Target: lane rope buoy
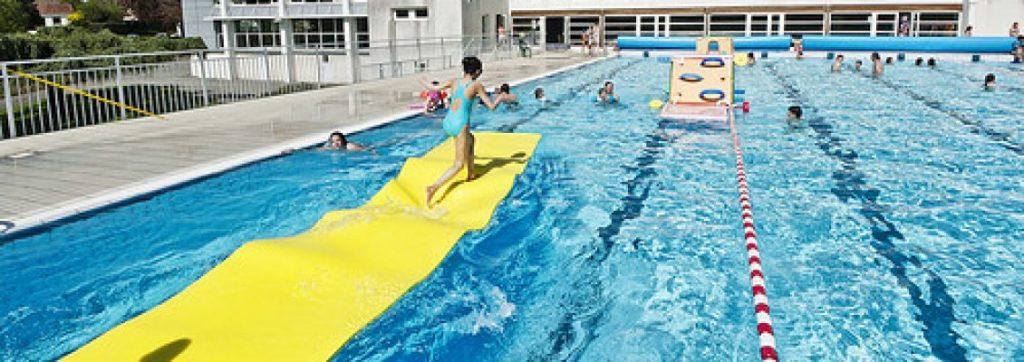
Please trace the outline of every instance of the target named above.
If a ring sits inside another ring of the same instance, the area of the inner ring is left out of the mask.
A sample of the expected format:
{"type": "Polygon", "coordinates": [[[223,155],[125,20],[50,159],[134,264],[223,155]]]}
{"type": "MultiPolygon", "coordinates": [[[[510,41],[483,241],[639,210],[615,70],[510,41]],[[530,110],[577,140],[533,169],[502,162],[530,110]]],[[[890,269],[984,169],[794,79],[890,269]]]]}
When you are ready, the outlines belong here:
{"type": "Polygon", "coordinates": [[[736,162],[739,197],[746,250],[747,250],[749,274],[750,278],[760,347],[760,354],[762,361],[778,362],[778,355],[767,295],[765,279],[762,269],[756,231],[753,216],[742,151],[735,122],[735,114],[730,110],[729,115],[729,124],[732,137],[736,162]]]}

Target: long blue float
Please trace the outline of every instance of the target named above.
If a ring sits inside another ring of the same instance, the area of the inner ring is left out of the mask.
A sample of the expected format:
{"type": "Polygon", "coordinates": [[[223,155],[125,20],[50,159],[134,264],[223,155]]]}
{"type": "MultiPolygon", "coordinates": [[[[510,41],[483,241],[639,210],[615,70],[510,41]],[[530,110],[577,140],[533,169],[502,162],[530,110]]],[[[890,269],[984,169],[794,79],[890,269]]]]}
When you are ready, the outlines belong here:
{"type": "Polygon", "coordinates": [[[1009,37],[867,37],[845,36],[805,36],[802,43],[805,51],[889,51],[939,53],[1001,53],[1006,54],[1012,51],[1016,39],[1009,37]]]}
{"type": "MultiPolygon", "coordinates": [[[[696,47],[696,38],[684,37],[618,37],[618,46],[621,49],[638,50],[694,50],[696,47]]],[[[739,37],[733,38],[734,46],[735,50],[786,50],[790,48],[791,38],[787,36],[777,36],[775,37],[739,37]]]]}
{"type": "MultiPolygon", "coordinates": [[[[845,36],[804,36],[803,45],[805,51],[886,51],[940,53],[997,53],[1006,54],[1012,51],[1016,39],[1009,37],[867,37],[845,36]]],[[[618,42],[619,48],[625,50],[695,50],[696,38],[682,37],[619,37],[618,42]]],[[[734,37],[734,49],[739,50],[769,50],[784,51],[789,49],[792,39],[787,36],[778,36],[774,37],[734,37]]]]}

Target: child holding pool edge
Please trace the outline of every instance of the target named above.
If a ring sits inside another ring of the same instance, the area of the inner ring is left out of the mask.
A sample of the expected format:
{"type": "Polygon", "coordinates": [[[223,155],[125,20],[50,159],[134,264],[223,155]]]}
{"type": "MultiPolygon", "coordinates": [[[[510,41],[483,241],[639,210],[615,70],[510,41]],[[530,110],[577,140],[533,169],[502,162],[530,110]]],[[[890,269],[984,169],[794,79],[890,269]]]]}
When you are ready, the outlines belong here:
{"type": "Polygon", "coordinates": [[[426,187],[425,192],[425,205],[431,209],[431,200],[438,189],[452,178],[465,166],[467,170],[467,181],[473,181],[477,176],[474,171],[474,138],[470,130],[470,117],[475,98],[479,98],[488,109],[492,111],[503,101],[503,96],[498,94],[493,103],[487,93],[485,87],[477,80],[482,73],[482,62],[476,57],[471,56],[462,59],[464,77],[447,81],[439,88],[444,89],[454,88],[451,94],[451,102],[448,113],[443,120],[443,129],[448,136],[455,137],[455,158],[452,166],[441,175],[436,182],[426,187]]]}

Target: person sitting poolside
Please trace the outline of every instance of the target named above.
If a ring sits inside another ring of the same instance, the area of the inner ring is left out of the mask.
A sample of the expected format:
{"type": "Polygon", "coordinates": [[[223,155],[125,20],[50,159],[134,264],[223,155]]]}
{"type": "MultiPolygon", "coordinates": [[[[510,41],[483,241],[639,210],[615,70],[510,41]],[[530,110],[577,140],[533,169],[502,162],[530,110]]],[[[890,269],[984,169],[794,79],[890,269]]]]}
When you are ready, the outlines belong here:
{"type": "Polygon", "coordinates": [[[935,68],[937,65],[935,58],[929,58],[927,62],[928,67],[933,68],[935,68]]]}
{"type": "Polygon", "coordinates": [[[861,60],[856,60],[854,66],[854,70],[858,72],[861,70],[863,63],[861,60]]]}
{"type": "Polygon", "coordinates": [[[749,52],[748,54],[747,52],[747,59],[748,61],[747,66],[752,66],[756,64],[756,58],[753,52],[749,52]]]}
{"type": "Polygon", "coordinates": [[[919,57],[915,60],[915,66],[922,66],[924,62],[923,58],[919,57]]]}
{"type": "Polygon", "coordinates": [[[362,151],[366,149],[364,146],[353,142],[349,142],[344,135],[340,132],[333,132],[329,137],[328,142],[324,145],[323,149],[330,150],[357,151],[362,151]]]}
{"type": "Polygon", "coordinates": [[[989,73],[985,76],[984,83],[984,89],[987,90],[994,90],[996,86],[996,77],[993,73],[989,73]]]}
{"type": "Polygon", "coordinates": [[[844,55],[840,54],[838,55],[837,55],[831,67],[831,71],[835,73],[841,72],[844,59],[844,55]]]}
{"type": "Polygon", "coordinates": [[[427,89],[420,95],[425,99],[424,104],[424,111],[427,113],[431,113],[437,110],[445,107],[444,100],[446,96],[441,86],[439,81],[435,80],[428,84],[425,79],[421,78],[419,80],[422,86],[427,89]]]}

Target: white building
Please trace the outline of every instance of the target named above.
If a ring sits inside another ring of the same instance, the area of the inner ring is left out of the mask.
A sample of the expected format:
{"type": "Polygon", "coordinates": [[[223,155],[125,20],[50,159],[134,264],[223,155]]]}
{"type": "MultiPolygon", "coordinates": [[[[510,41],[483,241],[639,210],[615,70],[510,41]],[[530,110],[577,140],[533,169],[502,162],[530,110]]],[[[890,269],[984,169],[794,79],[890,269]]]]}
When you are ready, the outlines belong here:
{"type": "Polygon", "coordinates": [[[69,15],[74,11],[73,7],[69,4],[56,1],[37,1],[35,4],[37,10],[44,22],[44,27],[64,26],[70,24],[69,15]]]}

